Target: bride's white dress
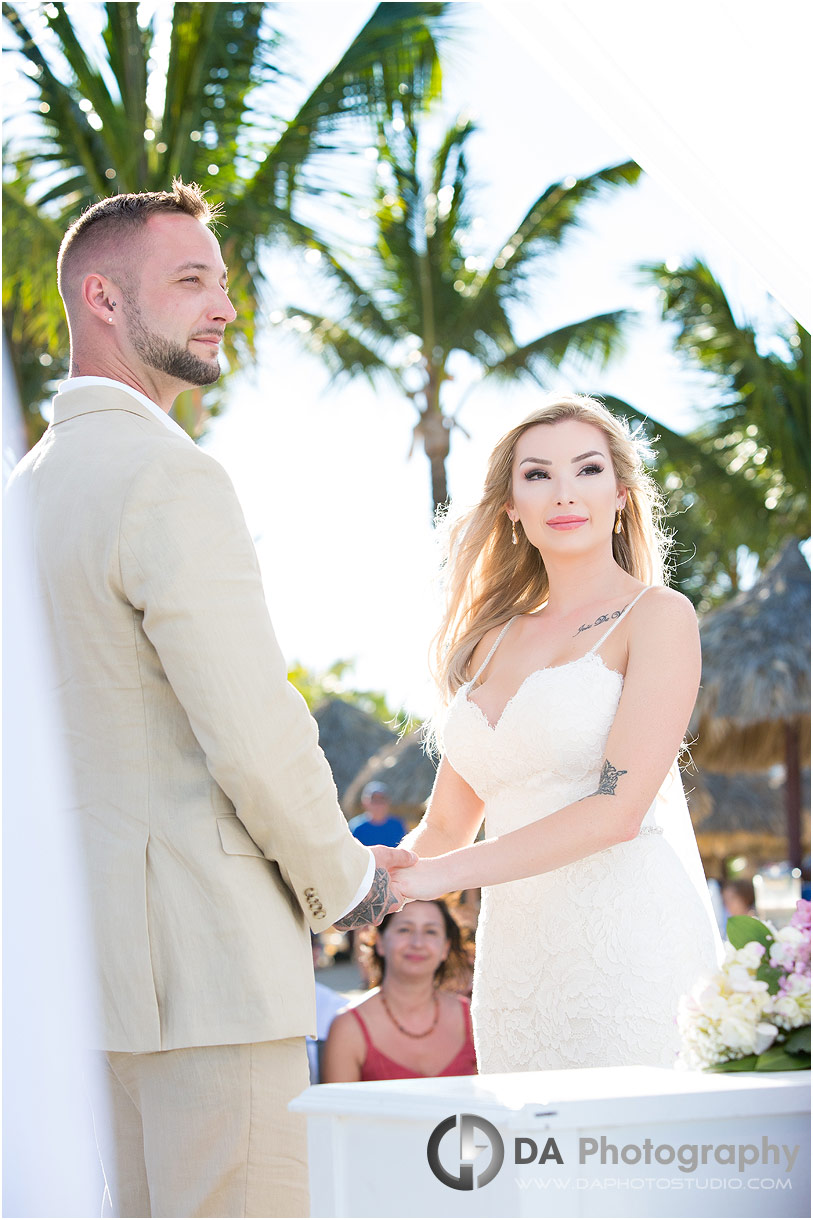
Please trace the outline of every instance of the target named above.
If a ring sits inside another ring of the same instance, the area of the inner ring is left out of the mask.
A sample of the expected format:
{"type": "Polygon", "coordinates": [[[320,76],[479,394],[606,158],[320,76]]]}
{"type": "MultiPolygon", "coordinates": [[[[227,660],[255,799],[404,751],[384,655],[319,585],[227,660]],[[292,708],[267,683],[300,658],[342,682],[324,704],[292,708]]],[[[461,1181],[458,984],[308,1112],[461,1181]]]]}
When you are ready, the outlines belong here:
{"type": "MultiPolygon", "coordinates": [[[[716,969],[720,946],[676,764],[644,820],[640,836],[548,873],[484,889],[478,927],[472,1013],[480,1072],[503,1072],[641,1064],[672,1066],[680,1044],[675,1021],[679,997],[703,974],[716,969]]],[[[634,601],[586,655],[570,663],[530,673],[493,727],[468,694],[511,623],[506,626],[477,675],[456,693],[441,728],[444,753],[453,767],[484,801],[487,837],[517,829],[596,791],[608,736],[622,692],[623,676],[605,665],[597,651],[634,601]]]]}

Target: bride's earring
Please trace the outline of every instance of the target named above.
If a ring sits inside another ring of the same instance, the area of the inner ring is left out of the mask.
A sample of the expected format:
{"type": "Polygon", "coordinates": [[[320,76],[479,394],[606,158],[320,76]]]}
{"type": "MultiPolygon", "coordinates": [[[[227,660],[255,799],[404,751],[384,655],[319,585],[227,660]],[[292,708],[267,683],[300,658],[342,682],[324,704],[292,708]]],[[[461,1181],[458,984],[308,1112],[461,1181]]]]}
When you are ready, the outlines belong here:
{"type": "Polygon", "coordinates": [[[512,519],[512,544],[516,546],[518,543],[518,538],[516,530],[516,524],[512,519]]]}
{"type": "Polygon", "coordinates": [[[616,518],[613,531],[616,535],[622,533],[622,509],[617,507],[616,514],[616,518]]]}

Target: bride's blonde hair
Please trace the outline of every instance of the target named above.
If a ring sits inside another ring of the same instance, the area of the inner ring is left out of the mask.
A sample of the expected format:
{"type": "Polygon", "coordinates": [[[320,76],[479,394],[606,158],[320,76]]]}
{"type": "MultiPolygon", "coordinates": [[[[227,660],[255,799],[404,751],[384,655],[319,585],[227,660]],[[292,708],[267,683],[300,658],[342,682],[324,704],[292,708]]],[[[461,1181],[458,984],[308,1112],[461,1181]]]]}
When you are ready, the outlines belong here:
{"type": "Polygon", "coordinates": [[[469,677],[468,668],[474,648],[489,630],[515,615],[536,611],[546,600],[550,583],[540,554],[517,524],[518,544],[513,546],[511,523],[505,510],[512,500],[512,469],[516,443],[527,429],[573,418],[599,427],[606,436],[616,479],[627,491],[622,533],[612,535],[613,557],[623,569],[646,584],[664,584],[666,537],[660,525],[662,506],[661,493],[643,465],[648,443],[640,430],[633,433],[625,420],[615,417],[601,402],[583,395],[563,395],[545,403],[507,433],[496,445],[489,460],[483,493],[478,504],[453,521],[438,523],[446,532],[444,570],[445,614],[433,642],[432,667],[444,704],[469,677]]]}

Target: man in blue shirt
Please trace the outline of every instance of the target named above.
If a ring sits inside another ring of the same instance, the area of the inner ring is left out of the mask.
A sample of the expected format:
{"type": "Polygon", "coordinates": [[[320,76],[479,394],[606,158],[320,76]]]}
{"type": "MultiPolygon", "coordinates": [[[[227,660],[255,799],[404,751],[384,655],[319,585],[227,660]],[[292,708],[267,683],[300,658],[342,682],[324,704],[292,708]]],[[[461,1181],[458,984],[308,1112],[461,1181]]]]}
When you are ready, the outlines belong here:
{"type": "Polygon", "coordinates": [[[398,845],[406,833],[406,828],[400,819],[390,815],[390,791],[386,784],[373,780],[365,786],[362,792],[361,801],[364,812],[349,822],[349,828],[356,839],[366,846],[384,845],[394,847],[398,845]]]}

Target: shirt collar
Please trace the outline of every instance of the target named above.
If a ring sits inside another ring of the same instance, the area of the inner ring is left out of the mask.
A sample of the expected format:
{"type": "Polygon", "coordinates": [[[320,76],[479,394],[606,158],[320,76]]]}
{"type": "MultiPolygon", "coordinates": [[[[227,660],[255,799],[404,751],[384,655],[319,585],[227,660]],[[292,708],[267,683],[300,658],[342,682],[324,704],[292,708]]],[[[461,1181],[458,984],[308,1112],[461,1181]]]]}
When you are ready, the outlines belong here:
{"type": "Polygon", "coordinates": [[[96,386],[113,388],[128,394],[138,401],[154,415],[171,431],[182,436],[190,443],[194,443],[188,433],[159,406],[145,395],[126,383],[110,378],[98,376],[81,376],[66,379],[59,384],[59,392],[64,393],[79,389],[96,386]]]}

